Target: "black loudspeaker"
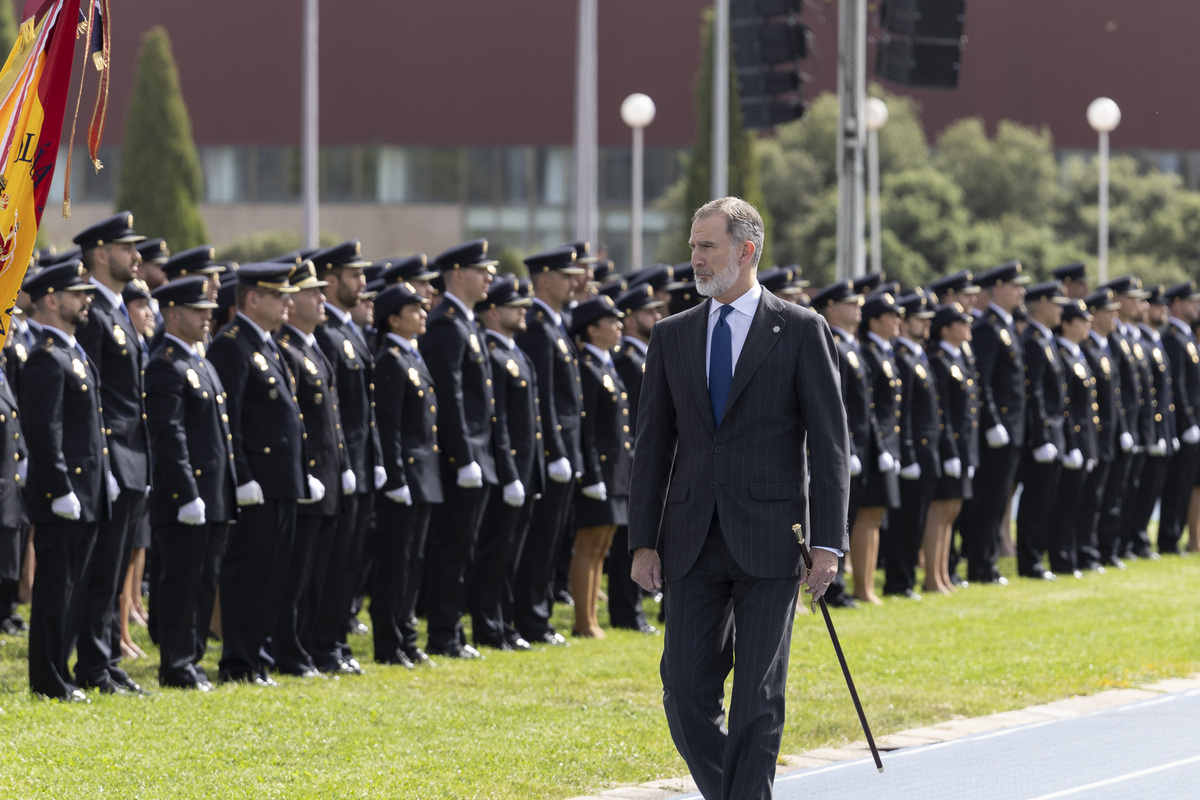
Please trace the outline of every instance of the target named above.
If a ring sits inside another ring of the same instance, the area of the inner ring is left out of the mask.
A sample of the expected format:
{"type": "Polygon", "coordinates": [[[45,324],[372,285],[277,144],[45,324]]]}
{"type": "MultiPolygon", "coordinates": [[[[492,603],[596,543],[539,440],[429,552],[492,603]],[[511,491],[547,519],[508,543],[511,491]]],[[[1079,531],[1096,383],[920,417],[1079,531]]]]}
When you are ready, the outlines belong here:
{"type": "Polygon", "coordinates": [[[800,118],[807,107],[799,93],[804,79],[798,63],[807,56],[809,30],[798,18],[803,6],[803,0],[730,0],[730,32],[744,126],[748,128],[765,128],[800,118]]]}
{"type": "Polygon", "coordinates": [[[961,68],[961,48],[956,44],[927,43],[905,38],[894,39],[886,38],[877,44],[876,74],[883,79],[904,85],[939,88],[956,88],[961,68]]]}
{"type": "Polygon", "coordinates": [[[962,35],[965,13],[965,0],[886,0],[881,11],[881,23],[883,28],[898,35],[916,38],[941,39],[957,39],[962,35]]]}

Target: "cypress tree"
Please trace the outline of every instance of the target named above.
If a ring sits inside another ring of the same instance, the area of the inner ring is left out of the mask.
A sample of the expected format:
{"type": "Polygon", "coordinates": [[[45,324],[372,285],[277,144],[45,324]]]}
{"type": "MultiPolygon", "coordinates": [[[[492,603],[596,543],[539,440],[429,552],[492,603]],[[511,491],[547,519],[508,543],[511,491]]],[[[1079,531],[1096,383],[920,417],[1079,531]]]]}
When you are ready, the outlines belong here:
{"type": "Polygon", "coordinates": [[[190,119],[181,93],[178,74],[166,29],[157,25],[145,34],[139,58],[135,89],[127,112],[117,209],[129,209],[135,216],[137,230],[165,238],[174,252],[208,242],[206,226],[196,207],[203,194],[202,170],[192,137],[190,119]]]}
{"type": "MultiPolygon", "coordinates": [[[[712,10],[704,10],[702,26],[703,56],[696,84],[696,139],[687,168],[687,187],[682,210],[684,231],[689,230],[691,217],[695,210],[711,199],[712,120],[714,27],[712,10]]],[[[767,229],[759,267],[764,268],[770,265],[770,251],[771,223],[761,185],[755,135],[744,128],[735,66],[731,60],[729,75],[729,114],[728,194],[742,198],[754,206],[763,217],[767,229]]],[[[680,261],[690,258],[684,237],[675,260],[680,261]]]]}
{"type": "Polygon", "coordinates": [[[14,8],[14,0],[0,0],[0,62],[7,58],[12,49],[17,37],[18,31],[14,8]]]}

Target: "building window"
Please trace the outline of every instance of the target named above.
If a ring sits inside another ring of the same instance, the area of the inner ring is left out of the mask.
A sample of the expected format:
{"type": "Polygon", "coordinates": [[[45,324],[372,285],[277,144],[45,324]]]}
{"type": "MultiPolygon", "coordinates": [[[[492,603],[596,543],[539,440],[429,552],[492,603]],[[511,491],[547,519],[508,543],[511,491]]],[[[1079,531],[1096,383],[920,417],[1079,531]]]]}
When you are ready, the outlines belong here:
{"type": "Polygon", "coordinates": [[[246,200],[247,152],[249,148],[238,146],[207,146],[198,149],[204,178],[205,196],[206,201],[212,203],[223,203],[240,202],[246,200]]]}

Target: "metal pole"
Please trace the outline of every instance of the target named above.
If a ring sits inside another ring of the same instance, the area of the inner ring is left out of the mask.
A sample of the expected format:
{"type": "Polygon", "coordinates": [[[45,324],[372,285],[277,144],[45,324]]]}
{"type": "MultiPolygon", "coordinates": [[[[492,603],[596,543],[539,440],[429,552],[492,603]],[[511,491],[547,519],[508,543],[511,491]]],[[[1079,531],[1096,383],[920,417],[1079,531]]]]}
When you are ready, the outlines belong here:
{"type": "Polygon", "coordinates": [[[575,135],[576,197],[576,238],[593,242],[596,234],[597,194],[598,126],[597,93],[597,0],[580,0],[578,32],[575,135]]]}
{"type": "Polygon", "coordinates": [[[318,172],[319,124],[319,81],[318,60],[319,0],[304,0],[303,94],[302,145],[303,174],[304,242],[306,248],[316,247],[319,239],[319,179],[318,172]]]}
{"type": "Polygon", "coordinates": [[[1108,223],[1109,143],[1109,133],[1102,130],[1099,134],[1099,204],[1098,227],[1098,268],[1099,284],[1105,284],[1108,279],[1108,223]]]}
{"type": "Polygon", "coordinates": [[[730,37],[729,0],[715,0],[713,52],[713,100],[711,188],[712,200],[728,195],[729,84],[730,37]]]}
{"type": "Polygon", "coordinates": [[[863,274],[865,270],[865,255],[862,241],[864,205],[863,198],[863,133],[865,114],[865,64],[866,0],[839,0],[839,119],[838,142],[839,200],[837,255],[837,276],[842,280],[863,274]]]}
{"type": "Polygon", "coordinates": [[[643,163],[644,147],[644,130],[639,127],[634,127],[632,145],[632,193],[631,216],[631,256],[630,269],[639,269],[643,264],[643,181],[644,167],[643,163]]]}
{"type": "Polygon", "coordinates": [[[868,186],[870,205],[870,232],[871,272],[882,272],[880,203],[879,135],[877,130],[868,130],[868,186]]]}

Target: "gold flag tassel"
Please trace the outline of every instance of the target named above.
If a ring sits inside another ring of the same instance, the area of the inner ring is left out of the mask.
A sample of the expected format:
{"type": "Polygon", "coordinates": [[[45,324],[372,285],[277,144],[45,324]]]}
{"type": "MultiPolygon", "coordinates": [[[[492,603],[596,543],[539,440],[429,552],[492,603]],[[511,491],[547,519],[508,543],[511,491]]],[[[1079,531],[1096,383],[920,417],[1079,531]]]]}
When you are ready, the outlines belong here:
{"type": "Polygon", "coordinates": [[[34,17],[31,17],[23,22],[20,27],[18,40],[21,50],[23,50],[33,43],[36,37],[34,17]]]}
{"type": "Polygon", "coordinates": [[[87,53],[84,57],[80,83],[75,110],[72,118],[64,180],[63,219],[70,219],[71,214],[70,189],[72,166],[72,157],[77,121],[86,75],[86,66],[90,60],[91,50],[91,30],[94,22],[95,4],[92,0],[86,0],[89,4],[89,12],[87,22],[80,33],[84,38],[86,42],[87,53]]]}
{"type": "Polygon", "coordinates": [[[110,0],[100,0],[101,44],[101,50],[92,54],[94,63],[100,74],[96,99],[88,130],[88,153],[97,174],[103,167],[98,157],[98,150],[102,140],[107,116],[109,93],[112,19],[110,13],[110,0]]]}

